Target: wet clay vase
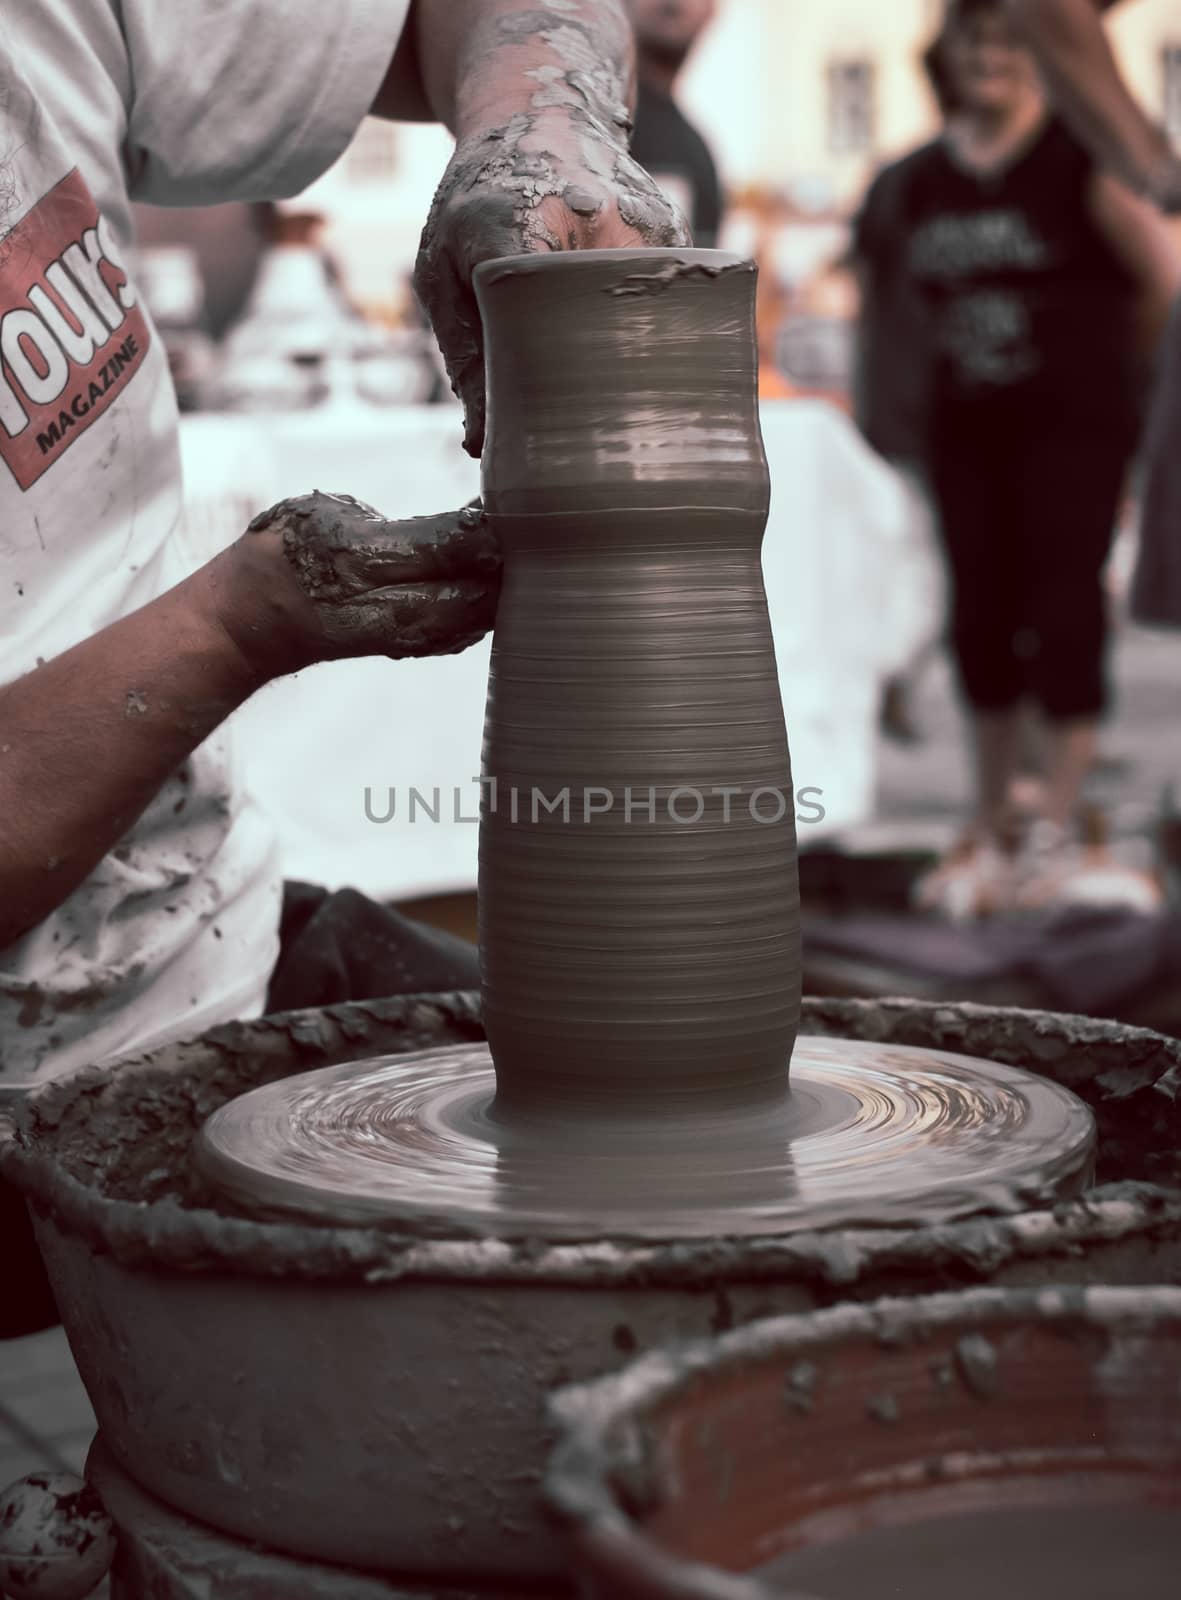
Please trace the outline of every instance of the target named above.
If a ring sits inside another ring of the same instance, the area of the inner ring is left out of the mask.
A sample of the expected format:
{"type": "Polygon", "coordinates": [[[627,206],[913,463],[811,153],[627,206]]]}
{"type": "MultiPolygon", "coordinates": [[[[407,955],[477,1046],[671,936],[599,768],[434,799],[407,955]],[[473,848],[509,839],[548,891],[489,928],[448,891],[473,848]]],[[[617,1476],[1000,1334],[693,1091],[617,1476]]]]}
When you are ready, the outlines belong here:
{"type": "Polygon", "coordinates": [[[613,1377],[557,1395],[551,1410],[566,1430],[547,1475],[547,1497],[567,1528],[572,1567],[588,1600],[874,1600],[881,1597],[1043,1600],[1068,1594],[1082,1600],[1163,1600],[1176,1593],[1181,1563],[1181,1288],[979,1290],[774,1319],[700,1345],[650,1353],[613,1377]]]}
{"type": "Polygon", "coordinates": [[[504,579],[492,657],[485,740],[479,898],[484,1018],[504,1109],[555,1107],[567,1116],[604,1105],[622,1117],[650,1102],[753,1104],[783,1096],[799,1012],[799,912],[795,823],[788,750],[760,560],[770,486],[758,415],[754,264],[718,252],[688,250],[537,255],[489,263],[475,273],[487,348],[488,420],[482,495],[504,551],[504,579]]]}

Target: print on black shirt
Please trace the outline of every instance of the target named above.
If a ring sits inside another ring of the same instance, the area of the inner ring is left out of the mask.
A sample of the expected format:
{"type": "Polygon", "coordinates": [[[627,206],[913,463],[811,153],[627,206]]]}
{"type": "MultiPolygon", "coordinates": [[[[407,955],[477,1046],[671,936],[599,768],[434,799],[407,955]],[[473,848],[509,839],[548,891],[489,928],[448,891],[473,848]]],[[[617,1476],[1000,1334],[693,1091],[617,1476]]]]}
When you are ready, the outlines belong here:
{"type": "Polygon", "coordinates": [[[934,315],[935,397],[944,404],[986,402],[990,396],[1022,396],[1042,404],[1083,404],[1090,411],[1126,416],[1135,402],[1134,285],[1089,214],[1092,161],[1061,124],[1051,118],[1013,162],[994,174],[978,175],[959,165],[942,139],[924,148],[909,162],[904,210],[905,262],[934,315]]]}

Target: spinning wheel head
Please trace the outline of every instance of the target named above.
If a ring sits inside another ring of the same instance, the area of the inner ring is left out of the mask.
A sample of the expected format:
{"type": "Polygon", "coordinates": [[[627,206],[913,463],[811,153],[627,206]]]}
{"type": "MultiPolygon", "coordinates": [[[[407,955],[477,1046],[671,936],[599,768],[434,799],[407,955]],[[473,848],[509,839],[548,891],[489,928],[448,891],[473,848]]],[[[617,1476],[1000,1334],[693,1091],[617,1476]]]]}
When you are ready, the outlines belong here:
{"type": "Polygon", "coordinates": [[[225,1105],[206,1122],[197,1146],[198,1169],[220,1199],[253,1216],[388,1226],[432,1233],[563,1240],[611,1237],[653,1240],[916,1224],[1050,1203],[1080,1191],[1090,1177],[1095,1131],[1090,1113],[1072,1094],[1019,1069],[931,1051],[802,1038],[794,1056],[791,1093],[778,1102],[707,1115],[671,1102],[645,1115],[520,1115],[497,1106],[493,1070],[485,1047],[471,1046],[340,1066],[271,1083],[225,1105]]]}

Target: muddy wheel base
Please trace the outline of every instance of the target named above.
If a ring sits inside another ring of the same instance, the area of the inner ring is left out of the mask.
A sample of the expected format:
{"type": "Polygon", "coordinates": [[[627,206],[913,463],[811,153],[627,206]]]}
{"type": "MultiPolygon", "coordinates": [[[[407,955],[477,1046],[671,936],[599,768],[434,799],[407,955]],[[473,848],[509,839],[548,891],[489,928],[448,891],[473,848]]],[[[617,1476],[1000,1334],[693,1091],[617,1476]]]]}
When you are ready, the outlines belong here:
{"type": "Polygon", "coordinates": [[[790,1090],[777,1103],[718,1109],[666,1101],[645,1118],[583,1111],[565,1118],[509,1113],[497,1104],[495,1077],[487,1048],[477,1045],[344,1065],[267,1084],[223,1106],[207,1121],[197,1144],[197,1169],[218,1199],[247,1215],[335,1223],[415,1226],[427,1232],[557,1240],[594,1238],[685,1239],[716,1236],[762,1236],[828,1228],[944,1222],[976,1214],[1014,1212],[1078,1195],[1092,1176],[1095,1136],[1092,1114],[1071,1092],[1018,1068],[939,1051],[803,1037],[792,1059],[790,1090]]]}
{"type": "MultiPolygon", "coordinates": [[[[229,1538],[178,1513],[148,1495],[116,1465],[99,1436],[90,1450],[86,1477],[99,1492],[118,1532],[118,1551],[111,1577],[111,1600],[209,1600],[209,1595],[233,1595],[235,1600],[379,1600],[521,1600],[518,1590],[425,1587],[280,1555],[229,1538]]],[[[565,1600],[567,1590],[534,1593],[533,1600],[565,1600]]]]}

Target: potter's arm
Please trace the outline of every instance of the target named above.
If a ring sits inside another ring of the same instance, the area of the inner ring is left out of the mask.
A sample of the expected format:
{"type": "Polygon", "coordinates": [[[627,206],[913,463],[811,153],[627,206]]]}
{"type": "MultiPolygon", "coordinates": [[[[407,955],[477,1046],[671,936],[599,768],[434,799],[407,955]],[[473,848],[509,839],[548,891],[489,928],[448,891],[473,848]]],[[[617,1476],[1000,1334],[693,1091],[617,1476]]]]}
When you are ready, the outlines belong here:
{"type": "Polygon", "coordinates": [[[208,568],[133,615],[118,622],[0,690],[0,948],[6,948],[63,902],[122,836],[185,757],[262,682],[219,621],[208,568]]]}
{"type": "Polygon", "coordinates": [[[410,656],[457,651],[483,637],[494,617],[499,559],[478,511],[389,523],[352,501],[318,494],[287,502],[262,516],[245,536],[179,586],[12,683],[0,687],[0,950],[11,944],[63,902],[124,834],[187,755],[264,682],[319,661],[371,654],[410,656]]]}
{"type": "Polygon", "coordinates": [[[1009,0],[1009,4],[1036,53],[1058,106],[1103,165],[1134,189],[1167,211],[1181,211],[1181,160],[1172,152],[1166,135],[1139,106],[1124,80],[1105,31],[1101,15],[1119,0],[1009,0]]]}
{"type": "Polygon", "coordinates": [[[622,0],[570,0],[547,11],[539,0],[413,0],[409,25],[377,109],[405,116],[406,90],[416,75],[424,106],[460,139],[502,124],[521,112],[580,109],[626,132],[635,95],[633,35],[622,0]],[[548,92],[542,101],[537,94],[543,86],[548,92]]]}
{"type": "Polygon", "coordinates": [[[1138,352],[1142,360],[1145,380],[1151,381],[1157,354],[1175,302],[1181,290],[1181,261],[1172,224],[1115,178],[1098,172],[1093,180],[1089,204],[1092,219],[1117,259],[1121,261],[1137,291],[1137,322],[1138,352]]]}
{"type": "Polygon", "coordinates": [[[465,405],[467,449],[477,456],[483,447],[484,383],[480,324],[471,284],[472,270],[483,260],[530,251],[681,244],[689,239],[685,222],[628,153],[633,96],[633,36],[623,0],[562,0],[560,7],[535,0],[414,0],[407,32],[375,109],[386,115],[421,115],[424,109],[453,130],[458,144],[425,226],[415,284],[430,313],[455,390],[465,405]]]}

